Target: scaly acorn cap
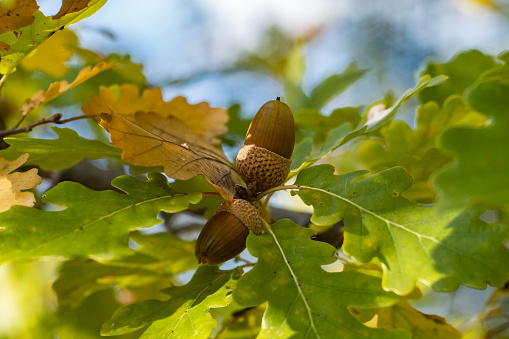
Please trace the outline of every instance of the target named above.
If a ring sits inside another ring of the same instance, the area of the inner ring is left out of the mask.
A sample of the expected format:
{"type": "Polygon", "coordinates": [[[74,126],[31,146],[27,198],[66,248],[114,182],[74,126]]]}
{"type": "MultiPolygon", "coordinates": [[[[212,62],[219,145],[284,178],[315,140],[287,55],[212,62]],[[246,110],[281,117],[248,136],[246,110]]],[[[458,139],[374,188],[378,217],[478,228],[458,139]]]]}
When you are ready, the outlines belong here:
{"type": "Polygon", "coordinates": [[[295,142],[295,128],[293,115],[289,107],[278,98],[264,104],[259,110],[253,119],[247,132],[244,145],[240,150],[238,154],[236,163],[238,171],[242,178],[247,183],[248,194],[252,195],[257,193],[279,185],[283,183],[290,172],[291,158],[295,142]]]}
{"type": "Polygon", "coordinates": [[[284,183],[290,171],[291,160],[283,157],[265,148],[252,145],[243,145],[239,151],[236,164],[239,173],[248,186],[248,190],[251,194],[255,194],[277,186],[284,183]]]}
{"type": "Polygon", "coordinates": [[[280,101],[278,96],[277,100],[271,100],[261,106],[252,121],[247,132],[244,145],[253,145],[267,149],[285,158],[290,159],[293,152],[295,141],[295,128],[293,115],[288,105],[280,101]]]}
{"type": "Polygon", "coordinates": [[[233,258],[242,252],[246,247],[246,239],[250,230],[257,235],[261,233],[261,223],[258,211],[250,202],[240,199],[234,199],[233,202],[226,202],[220,205],[212,218],[207,221],[198,238],[195,249],[195,255],[200,264],[211,265],[216,265],[233,258]]]}

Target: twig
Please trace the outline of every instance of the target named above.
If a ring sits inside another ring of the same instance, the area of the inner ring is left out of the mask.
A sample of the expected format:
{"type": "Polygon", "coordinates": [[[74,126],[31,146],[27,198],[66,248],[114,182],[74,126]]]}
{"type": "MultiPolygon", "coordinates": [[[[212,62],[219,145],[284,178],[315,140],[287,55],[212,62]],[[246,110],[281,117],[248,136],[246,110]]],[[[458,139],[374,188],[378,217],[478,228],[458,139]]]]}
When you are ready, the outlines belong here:
{"type": "Polygon", "coordinates": [[[19,127],[25,116],[24,116],[17,122],[15,126],[11,128],[6,130],[0,131],[0,138],[2,138],[9,135],[21,133],[30,132],[34,127],[45,124],[50,123],[62,124],[73,121],[86,118],[90,118],[94,116],[79,116],[67,119],[60,120],[63,114],[57,113],[49,117],[44,118],[29,124],[22,127],[19,127]]]}
{"type": "Polygon", "coordinates": [[[283,190],[287,190],[300,189],[301,186],[297,185],[287,185],[285,186],[279,186],[271,188],[263,192],[261,192],[257,194],[250,199],[252,201],[256,201],[261,199],[262,197],[277,191],[283,190]]]}

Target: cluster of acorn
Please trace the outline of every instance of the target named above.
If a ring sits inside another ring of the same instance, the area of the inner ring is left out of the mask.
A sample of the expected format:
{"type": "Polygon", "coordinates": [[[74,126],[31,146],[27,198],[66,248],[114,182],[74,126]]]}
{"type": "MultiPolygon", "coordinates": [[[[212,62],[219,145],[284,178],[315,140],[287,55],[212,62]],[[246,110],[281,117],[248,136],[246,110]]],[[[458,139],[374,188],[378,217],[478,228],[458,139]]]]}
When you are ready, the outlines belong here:
{"type": "Polygon", "coordinates": [[[196,245],[195,254],[200,264],[215,265],[231,259],[241,253],[246,248],[246,239],[250,231],[258,235],[261,233],[261,222],[258,210],[248,199],[258,193],[282,184],[289,174],[293,150],[295,142],[295,129],[293,115],[289,107],[284,103],[278,99],[266,103],[260,108],[251,123],[247,132],[244,144],[238,153],[236,165],[239,173],[247,185],[245,199],[237,197],[231,202],[225,202],[219,206],[212,218],[206,223],[199,236],[196,245]]]}

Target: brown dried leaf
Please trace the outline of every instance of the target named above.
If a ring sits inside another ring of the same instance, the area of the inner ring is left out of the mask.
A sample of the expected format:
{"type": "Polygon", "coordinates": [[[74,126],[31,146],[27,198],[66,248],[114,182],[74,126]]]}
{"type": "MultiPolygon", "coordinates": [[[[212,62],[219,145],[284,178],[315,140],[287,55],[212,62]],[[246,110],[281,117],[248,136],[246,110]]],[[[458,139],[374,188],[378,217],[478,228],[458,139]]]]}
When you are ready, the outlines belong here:
{"type": "Polygon", "coordinates": [[[8,211],[12,205],[22,205],[30,207],[34,205],[35,201],[34,193],[21,191],[24,190],[33,188],[41,183],[42,181],[35,168],[23,173],[20,172],[10,173],[25,163],[29,156],[28,153],[24,153],[17,159],[13,161],[10,161],[0,156],[0,212],[8,211]]]}
{"type": "Polygon", "coordinates": [[[180,120],[190,129],[195,133],[203,137],[204,140],[215,145],[219,145],[220,141],[215,137],[225,134],[227,130],[226,124],[229,118],[227,111],[224,109],[211,107],[205,102],[192,105],[188,103],[184,97],[177,97],[168,102],[163,100],[160,88],[147,89],[139,97],[139,90],[137,86],[130,84],[125,84],[120,89],[118,101],[116,100],[113,92],[108,88],[101,88],[99,97],[93,95],[90,102],[83,103],[82,110],[86,115],[97,116],[104,112],[108,112],[112,111],[120,114],[129,121],[133,121],[135,113],[140,111],[145,112],[153,112],[162,117],[174,116],[180,120]]]}
{"type": "Polygon", "coordinates": [[[0,52],[3,51],[9,51],[10,49],[10,45],[7,44],[7,43],[0,41],[0,52]]]}
{"type": "Polygon", "coordinates": [[[100,125],[110,133],[112,142],[116,146],[123,149],[122,157],[127,163],[143,166],[163,166],[165,172],[169,177],[180,180],[186,180],[201,174],[211,183],[226,200],[231,200],[235,196],[235,183],[243,183],[233,166],[221,151],[214,147],[201,136],[188,127],[184,122],[173,116],[163,117],[153,112],[139,112],[127,118],[113,111],[109,113],[101,113],[100,125]]]}
{"type": "Polygon", "coordinates": [[[71,13],[77,12],[87,7],[88,5],[91,0],[63,0],[62,5],[58,13],[51,18],[54,20],[59,19],[65,15],[71,13]]]}
{"type": "Polygon", "coordinates": [[[14,2],[12,7],[5,4],[0,4],[0,34],[12,31],[17,29],[23,27],[30,25],[35,19],[33,15],[39,8],[35,0],[18,0],[14,2]]]}
{"type": "Polygon", "coordinates": [[[53,82],[45,93],[42,89],[34,94],[31,99],[26,99],[21,108],[21,113],[25,115],[35,108],[57,97],[66,91],[78,85],[101,72],[117,65],[118,64],[114,62],[109,63],[101,62],[92,68],[89,65],[81,70],[74,81],[70,85],[67,81],[53,82]]]}

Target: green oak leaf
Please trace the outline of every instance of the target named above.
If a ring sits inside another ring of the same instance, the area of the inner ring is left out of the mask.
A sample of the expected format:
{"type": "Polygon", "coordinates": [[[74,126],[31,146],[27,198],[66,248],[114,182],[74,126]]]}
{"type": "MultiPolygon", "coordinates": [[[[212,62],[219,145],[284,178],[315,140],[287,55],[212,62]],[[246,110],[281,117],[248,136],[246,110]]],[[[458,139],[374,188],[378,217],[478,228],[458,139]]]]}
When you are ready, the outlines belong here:
{"type": "Polygon", "coordinates": [[[368,321],[377,315],[377,319],[376,326],[380,328],[385,328],[389,329],[396,328],[408,330],[412,335],[412,339],[457,339],[461,338],[461,333],[452,326],[446,322],[444,318],[436,315],[430,315],[420,312],[414,308],[408,303],[407,298],[403,298],[395,304],[391,306],[374,309],[362,309],[356,308],[351,312],[361,321],[368,321]]]}
{"type": "Polygon", "coordinates": [[[147,300],[122,307],[115,312],[110,320],[103,325],[101,334],[107,336],[117,335],[131,332],[148,325],[150,325],[140,338],[149,338],[153,339],[174,337],[179,338],[208,338],[212,328],[217,327],[217,321],[212,318],[209,311],[212,308],[224,307],[231,303],[231,294],[236,282],[242,273],[240,267],[230,271],[221,271],[215,266],[200,266],[189,283],[183,286],[168,287],[162,291],[171,298],[165,301],[157,300],[147,300]]]}
{"type": "Polygon", "coordinates": [[[448,77],[444,75],[439,75],[432,77],[427,75],[422,76],[414,87],[405,91],[395,103],[391,107],[381,110],[371,108],[367,110],[361,120],[367,128],[368,133],[374,131],[389,122],[396,113],[401,105],[408,100],[421,92],[427,88],[436,86],[442,83],[448,79],[448,77]]]}
{"type": "MultiPolygon", "coordinates": [[[[14,71],[20,61],[47,39],[51,37],[56,32],[93,14],[106,3],[107,0],[92,0],[83,8],[75,12],[65,13],[57,18],[51,17],[47,17],[40,11],[34,12],[34,20],[30,25],[20,28],[15,31],[10,31],[0,35],[0,40],[10,46],[8,50],[0,51],[0,73],[6,77],[14,71]]],[[[3,77],[0,84],[4,81],[3,77]]]]}
{"type": "MultiPolygon", "coordinates": [[[[368,134],[373,132],[389,122],[402,104],[409,99],[417,94],[425,88],[438,85],[448,78],[444,76],[439,76],[432,78],[429,76],[423,76],[415,86],[407,91],[389,108],[380,110],[378,109],[373,109],[376,105],[367,110],[361,119],[357,127],[351,125],[353,121],[348,121],[330,130],[327,138],[319,151],[305,156],[301,153],[293,158],[291,170],[289,178],[294,177],[302,170],[328,155],[333,151],[356,137],[368,134]]],[[[308,150],[308,147],[303,147],[298,149],[302,153],[302,149],[308,150]]],[[[307,143],[303,146],[307,146],[308,142],[305,138],[302,142],[307,143]]]]}
{"type": "Polygon", "coordinates": [[[418,95],[421,102],[425,102],[434,101],[441,105],[445,102],[448,97],[455,94],[462,95],[465,89],[476,81],[479,76],[484,72],[494,67],[496,64],[492,57],[482,54],[480,51],[472,50],[461,53],[446,63],[429,63],[421,75],[437,76],[443,74],[448,76],[449,80],[440,86],[425,89],[418,95]]]}
{"type": "Polygon", "coordinates": [[[297,225],[291,221],[284,219],[272,225],[269,231],[260,236],[250,234],[246,243],[251,254],[259,259],[256,265],[239,280],[233,295],[236,302],[245,306],[255,306],[267,301],[268,305],[262,321],[262,329],[257,338],[411,338],[405,331],[369,328],[357,321],[348,310],[349,306],[366,307],[388,306],[395,303],[399,297],[382,289],[379,272],[367,270],[351,270],[333,273],[327,273],[321,266],[335,262],[335,248],[328,244],[309,239],[315,232],[297,225]]]}
{"type": "Polygon", "coordinates": [[[109,261],[85,260],[73,260],[65,262],[61,267],[59,277],[53,284],[53,288],[57,295],[59,304],[63,306],[68,305],[75,307],[88,296],[97,291],[109,288],[113,286],[119,286],[127,288],[135,288],[152,284],[161,280],[170,280],[174,274],[186,271],[195,267],[197,263],[194,252],[195,242],[187,242],[170,233],[160,233],[145,235],[138,232],[131,233],[131,239],[141,246],[133,254],[109,261]]]}
{"type": "MultiPolygon", "coordinates": [[[[509,104],[509,84],[498,81],[479,82],[471,88],[467,94],[467,100],[473,108],[491,117],[491,123],[483,128],[454,128],[444,133],[440,141],[442,149],[454,155],[457,160],[449,167],[437,174],[435,180],[439,193],[439,204],[445,208],[452,208],[464,206],[468,204],[478,204],[491,208],[509,209],[509,155],[507,147],[509,143],[509,118],[507,111],[509,104]]],[[[509,70],[509,63],[505,66],[509,70]]]]}
{"type": "Polygon", "coordinates": [[[334,74],[321,81],[317,86],[312,89],[309,99],[304,107],[307,108],[321,108],[327,104],[328,102],[339,94],[343,92],[352,84],[365,74],[366,70],[359,69],[355,62],[347,66],[347,69],[340,74],[334,74]]]}
{"type": "Polygon", "coordinates": [[[298,194],[305,203],[314,207],[312,222],[318,225],[329,225],[343,219],[345,224],[344,251],[362,262],[368,262],[377,257],[382,264],[384,274],[383,287],[402,295],[410,293],[419,279],[437,291],[445,292],[454,290],[461,284],[474,288],[484,289],[487,283],[496,286],[502,286],[509,278],[507,267],[509,260],[509,250],[502,243],[507,239],[509,230],[500,225],[489,224],[481,220],[482,211],[472,209],[443,211],[431,205],[422,205],[405,199],[402,195],[412,184],[412,179],[403,167],[395,167],[359,181],[355,180],[366,171],[359,171],[340,176],[334,175],[334,168],[329,165],[320,165],[301,171],[294,184],[300,187],[293,194],[298,194]]]}
{"type": "Polygon", "coordinates": [[[120,149],[105,144],[99,141],[82,138],[74,130],[67,128],[60,128],[52,126],[51,128],[57,135],[58,139],[40,139],[16,136],[12,137],[7,137],[4,139],[11,147],[0,151],[0,155],[8,159],[15,159],[25,152],[30,154],[27,164],[39,166],[41,169],[49,171],[60,171],[72,167],[80,161],[86,158],[91,159],[115,158],[119,160],[122,152],[120,149]]]}
{"type": "Polygon", "coordinates": [[[53,211],[47,211],[21,206],[14,206],[9,210],[0,214],[0,262],[19,260],[51,255],[86,257],[91,255],[109,257],[133,253],[128,247],[128,232],[139,228],[153,226],[161,221],[156,217],[160,211],[175,213],[187,209],[189,205],[200,201],[202,194],[191,194],[175,192],[168,184],[166,177],[158,173],[149,173],[147,181],[141,181],[129,176],[121,176],[114,179],[112,185],[126,193],[120,193],[113,191],[93,191],[75,182],[63,182],[47,192],[42,201],[52,206],[53,211]]]}
{"type": "Polygon", "coordinates": [[[485,116],[473,110],[458,96],[454,95],[448,98],[441,109],[435,102],[429,102],[417,108],[415,131],[406,122],[399,120],[394,121],[387,125],[380,128],[380,135],[383,139],[375,138],[361,144],[358,150],[361,161],[367,165],[371,170],[380,171],[397,165],[405,167],[414,179],[414,187],[404,195],[411,200],[417,200],[421,202],[434,202],[436,192],[429,180],[430,175],[452,161],[451,157],[438,149],[436,139],[439,134],[448,129],[455,126],[484,126],[486,120],[485,116]]]}
{"type": "Polygon", "coordinates": [[[316,144],[324,143],[330,130],[347,122],[353,126],[357,126],[360,119],[359,108],[346,107],[335,109],[329,116],[321,115],[318,109],[306,109],[294,112],[294,119],[297,130],[313,131],[313,139],[316,144]]]}

